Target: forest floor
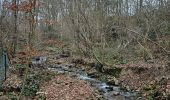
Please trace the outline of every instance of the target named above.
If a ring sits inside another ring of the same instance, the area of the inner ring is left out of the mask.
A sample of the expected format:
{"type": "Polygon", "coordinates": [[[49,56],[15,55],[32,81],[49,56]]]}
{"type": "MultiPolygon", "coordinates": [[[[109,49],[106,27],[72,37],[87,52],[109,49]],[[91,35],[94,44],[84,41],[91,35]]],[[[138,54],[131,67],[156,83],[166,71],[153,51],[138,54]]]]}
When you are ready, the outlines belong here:
{"type": "Polygon", "coordinates": [[[55,73],[47,71],[48,67],[54,64],[71,64],[76,67],[84,70],[93,77],[111,84],[119,85],[120,86],[128,91],[134,90],[140,93],[139,98],[151,100],[165,100],[169,98],[170,88],[170,77],[169,70],[165,69],[167,63],[145,63],[147,62],[130,63],[119,65],[114,65],[110,67],[106,66],[103,66],[103,71],[99,72],[94,65],[97,63],[94,59],[89,59],[84,57],[71,55],[66,52],[56,52],[55,48],[51,47],[47,47],[43,50],[34,52],[32,55],[34,55],[33,59],[34,58],[42,56],[46,56],[48,61],[38,64],[34,64],[27,69],[24,68],[24,66],[27,66],[27,60],[28,54],[25,52],[20,52],[15,55],[16,57],[11,60],[13,65],[9,71],[7,80],[3,83],[3,91],[0,95],[0,100],[16,100],[10,98],[17,98],[20,96],[24,100],[45,100],[43,99],[50,100],[97,100],[102,98],[99,92],[87,82],[76,77],[71,77],[66,74],[60,73],[55,73]],[[18,90],[21,88],[24,81],[26,81],[25,85],[29,85],[27,91],[18,90]],[[28,82],[25,78],[29,76],[34,76],[32,83],[28,82]],[[22,91],[24,96],[20,95],[22,91]],[[28,74],[30,75],[25,75],[25,71],[28,74]],[[33,83],[33,87],[29,86],[33,83]],[[36,93],[32,93],[32,89],[34,92],[36,93]],[[33,90],[36,89],[38,90],[33,90]]]}
{"type": "Polygon", "coordinates": [[[47,59],[44,63],[43,61],[37,64],[32,64],[31,67],[29,65],[28,69],[24,69],[28,66],[27,63],[27,58],[29,54],[25,52],[18,52],[15,56],[15,58],[11,59],[12,65],[12,66],[9,70],[7,77],[3,84],[3,90],[0,95],[0,100],[16,100],[20,97],[21,100],[96,100],[102,96],[99,93],[95,88],[90,85],[90,83],[80,79],[78,77],[74,76],[67,75],[67,73],[63,72],[62,73],[58,72],[49,71],[48,68],[49,66],[57,64],[59,65],[62,64],[70,63],[70,57],[63,57],[62,58],[63,54],[58,54],[54,55],[52,50],[44,50],[42,51],[34,52],[30,55],[34,55],[35,56],[31,58],[37,58],[41,56],[45,56],[46,58],[48,55],[48,61],[47,59]],[[26,87],[27,86],[26,90],[20,90],[22,86],[23,89],[23,85],[24,83],[26,87]],[[39,84],[38,86],[37,88],[37,84],[39,84]]]}

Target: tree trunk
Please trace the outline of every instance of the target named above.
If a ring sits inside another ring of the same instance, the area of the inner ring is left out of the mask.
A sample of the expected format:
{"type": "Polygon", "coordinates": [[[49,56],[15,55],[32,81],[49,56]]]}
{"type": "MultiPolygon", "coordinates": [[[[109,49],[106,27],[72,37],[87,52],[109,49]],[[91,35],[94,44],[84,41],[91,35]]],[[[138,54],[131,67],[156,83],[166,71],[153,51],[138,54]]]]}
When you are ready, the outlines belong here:
{"type": "Polygon", "coordinates": [[[29,38],[28,42],[30,47],[30,49],[34,49],[33,48],[35,37],[35,31],[36,25],[35,20],[34,16],[35,18],[35,12],[36,0],[30,0],[29,3],[31,3],[32,6],[30,7],[32,7],[30,12],[28,13],[31,15],[29,15],[31,19],[29,22],[30,26],[29,38]]]}
{"type": "MultiPolygon", "coordinates": [[[[12,54],[13,56],[16,52],[17,44],[17,37],[18,39],[17,32],[17,9],[18,8],[14,9],[13,13],[14,11],[14,31],[13,35],[12,48],[12,54]]],[[[13,0],[13,4],[17,7],[17,0],[13,0]]]]}

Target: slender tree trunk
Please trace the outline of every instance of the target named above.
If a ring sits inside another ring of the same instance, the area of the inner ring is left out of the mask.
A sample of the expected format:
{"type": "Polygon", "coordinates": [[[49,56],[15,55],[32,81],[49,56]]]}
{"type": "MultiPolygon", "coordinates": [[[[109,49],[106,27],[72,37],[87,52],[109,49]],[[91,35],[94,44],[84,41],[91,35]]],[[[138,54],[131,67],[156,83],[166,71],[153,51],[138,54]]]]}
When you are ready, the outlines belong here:
{"type": "Polygon", "coordinates": [[[143,4],[143,0],[140,0],[139,11],[140,12],[141,12],[143,4]]]}
{"type": "Polygon", "coordinates": [[[29,0],[29,3],[31,3],[31,11],[28,13],[31,15],[29,15],[31,19],[29,22],[30,26],[29,38],[28,42],[31,49],[33,49],[34,42],[35,38],[35,29],[36,27],[35,20],[34,16],[35,18],[35,12],[36,0],[29,0]]]}
{"type": "MultiPolygon", "coordinates": [[[[13,46],[12,50],[12,54],[13,56],[16,52],[17,44],[17,37],[18,39],[17,32],[17,16],[18,18],[17,13],[17,9],[18,8],[14,9],[14,31],[13,35],[12,48],[13,46]]],[[[13,4],[17,7],[17,0],[13,0],[13,4]]]]}

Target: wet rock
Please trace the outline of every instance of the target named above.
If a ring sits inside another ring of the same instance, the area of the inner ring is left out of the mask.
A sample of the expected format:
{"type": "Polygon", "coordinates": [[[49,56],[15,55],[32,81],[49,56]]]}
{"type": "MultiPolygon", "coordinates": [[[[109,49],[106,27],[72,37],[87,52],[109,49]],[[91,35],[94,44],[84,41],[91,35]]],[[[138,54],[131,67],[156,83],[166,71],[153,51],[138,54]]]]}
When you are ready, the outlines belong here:
{"type": "Polygon", "coordinates": [[[99,89],[98,91],[103,94],[104,93],[105,93],[107,92],[102,89],[99,89]]]}
{"type": "Polygon", "coordinates": [[[31,61],[33,65],[34,64],[41,64],[47,61],[47,57],[43,56],[38,56],[40,57],[33,57],[31,61]]]}
{"type": "Polygon", "coordinates": [[[82,68],[81,71],[86,71],[86,69],[84,68],[82,68]]]}
{"type": "Polygon", "coordinates": [[[65,64],[63,65],[69,68],[72,68],[73,66],[73,64],[65,64]]]}
{"type": "Polygon", "coordinates": [[[67,72],[63,71],[57,71],[58,74],[65,74],[67,72]]]}
{"type": "Polygon", "coordinates": [[[105,88],[109,91],[113,91],[113,87],[110,86],[105,88]]]}
{"type": "Polygon", "coordinates": [[[97,73],[88,73],[88,76],[92,78],[99,78],[101,76],[97,73]]]}
{"type": "Polygon", "coordinates": [[[115,78],[114,81],[116,86],[120,85],[119,84],[119,80],[115,78]]]}
{"type": "Polygon", "coordinates": [[[116,78],[111,76],[112,77],[107,77],[109,78],[106,83],[109,85],[111,85],[118,86],[119,84],[118,78],[117,80],[116,78]]]}
{"type": "Polygon", "coordinates": [[[120,93],[116,91],[113,91],[112,94],[113,96],[117,96],[121,94],[120,93]]]}

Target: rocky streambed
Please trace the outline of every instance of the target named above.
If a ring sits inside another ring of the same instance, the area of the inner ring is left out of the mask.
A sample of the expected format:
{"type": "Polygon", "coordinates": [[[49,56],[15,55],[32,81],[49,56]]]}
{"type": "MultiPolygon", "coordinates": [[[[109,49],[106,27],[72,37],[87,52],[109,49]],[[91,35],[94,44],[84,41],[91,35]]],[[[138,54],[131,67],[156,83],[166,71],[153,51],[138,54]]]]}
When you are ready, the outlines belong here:
{"type": "Polygon", "coordinates": [[[95,78],[90,75],[84,70],[77,68],[70,64],[55,64],[57,65],[52,65],[48,67],[48,70],[58,72],[56,73],[67,74],[71,76],[75,76],[82,80],[84,80],[88,82],[90,82],[91,86],[97,88],[100,93],[103,99],[106,100],[134,100],[137,94],[136,92],[133,92],[122,89],[119,85],[109,84],[106,82],[98,80],[100,79],[95,78]]]}

